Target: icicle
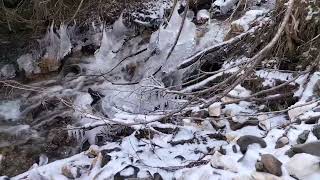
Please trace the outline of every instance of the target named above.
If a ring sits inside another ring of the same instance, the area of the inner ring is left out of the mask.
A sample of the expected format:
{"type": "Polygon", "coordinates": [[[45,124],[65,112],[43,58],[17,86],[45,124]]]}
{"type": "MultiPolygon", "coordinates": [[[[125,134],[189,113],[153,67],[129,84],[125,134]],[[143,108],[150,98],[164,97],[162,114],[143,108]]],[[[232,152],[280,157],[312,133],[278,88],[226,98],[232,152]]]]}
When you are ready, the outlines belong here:
{"type": "Polygon", "coordinates": [[[67,32],[67,28],[63,23],[62,25],[61,23],[59,32],[60,38],[60,48],[58,52],[57,59],[57,60],[61,60],[62,59],[68,54],[71,52],[72,47],[71,43],[70,38],[67,32]]]}

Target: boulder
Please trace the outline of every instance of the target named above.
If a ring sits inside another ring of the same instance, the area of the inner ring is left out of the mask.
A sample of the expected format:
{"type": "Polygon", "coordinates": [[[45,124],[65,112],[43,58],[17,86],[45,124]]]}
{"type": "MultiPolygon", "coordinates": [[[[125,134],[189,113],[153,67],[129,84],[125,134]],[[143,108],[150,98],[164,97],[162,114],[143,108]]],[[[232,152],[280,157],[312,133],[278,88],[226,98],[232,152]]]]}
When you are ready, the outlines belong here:
{"type": "Polygon", "coordinates": [[[286,168],[289,174],[299,179],[304,179],[308,176],[320,170],[319,164],[320,160],[319,157],[314,156],[309,154],[303,153],[299,154],[297,154],[293,156],[290,160],[290,161],[285,164],[285,168],[286,168]]]}
{"type": "Polygon", "coordinates": [[[296,145],[291,148],[291,151],[294,153],[292,154],[304,153],[320,157],[320,141],[314,141],[316,142],[311,142],[309,143],[296,145]]]}
{"type": "Polygon", "coordinates": [[[278,176],[282,176],[282,172],[281,168],[282,164],[279,160],[272,155],[270,154],[265,154],[261,156],[261,161],[260,161],[256,163],[262,166],[258,166],[257,171],[267,172],[268,173],[278,176]]]}

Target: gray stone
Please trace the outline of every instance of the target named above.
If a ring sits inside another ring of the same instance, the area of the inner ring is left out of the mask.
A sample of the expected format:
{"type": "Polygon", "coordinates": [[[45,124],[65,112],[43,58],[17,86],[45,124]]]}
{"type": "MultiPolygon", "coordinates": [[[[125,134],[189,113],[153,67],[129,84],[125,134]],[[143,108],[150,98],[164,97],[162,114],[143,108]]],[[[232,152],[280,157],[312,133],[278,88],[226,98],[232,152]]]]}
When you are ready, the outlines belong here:
{"type": "Polygon", "coordinates": [[[320,139],[320,125],[318,125],[320,124],[316,125],[313,127],[312,132],[314,135],[315,137],[316,135],[317,139],[320,139]]]}
{"type": "Polygon", "coordinates": [[[298,137],[297,142],[298,144],[302,144],[305,143],[308,138],[310,131],[308,130],[304,130],[298,137]]]}
{"type": "Polygon", "coordinates": [[[248,146],[252,144],[258,144],[263,148],[264,148],[268,145],[266,143],[262,138],[250,135],[246,135],[241,137],[237,140],[237,143],[240,147],[240,151],[244,154],[247,150],[248,146]]]}
{"type": "Polygon", "coordinates": [[[291,148],[291,149],[294,154],[303,153],[309,154],[313,155],[318,156],[320,157],[320,141],[316,141],[314,142],[303,144],[296,145],[291,148]]]}
{"type": "Polygon", "coordinates": [[[108,150],[102,150],[101,152],[102,158],[101,163],[101,167],[104,167],[108,162],[109,164],[110,159],[111,161],[111,157],[112,156],[108,155],[108,150]]]}
{"type": "Polygon", "coordinates": [[[281,137],[277,140],[275,147],[276,149],[281,148],[288,144],[289,143],[289,139],[285,136],[281,137]]]}

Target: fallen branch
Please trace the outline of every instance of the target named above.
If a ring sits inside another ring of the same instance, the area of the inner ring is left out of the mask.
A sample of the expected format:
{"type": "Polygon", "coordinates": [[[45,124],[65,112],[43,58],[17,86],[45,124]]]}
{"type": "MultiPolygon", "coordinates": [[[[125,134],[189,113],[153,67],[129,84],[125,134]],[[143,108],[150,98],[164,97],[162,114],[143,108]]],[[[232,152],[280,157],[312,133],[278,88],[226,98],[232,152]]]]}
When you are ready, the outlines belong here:
{"type": "Polygon", "coordinates": [[[294,2],[294,0],[289,0],[288,5],[288,7],[286,11],[285,16],[277,32],[272,40],[261,50],[253,57],[249,60],[253,62],[249,67],[245,69],[243,74],[238,78],[237,78],[233,84],[220,95],[214,98],[203,106],[204,107],[208,107],[215,102],[225,96],[231,91],[238,85],[247,77],[249,76],[249,75],[257,65],[261,63],[261,62],[267,55],[278,41],[282,35],[286,26],[289,21],[291,13],[293,8],[294,2]]]}

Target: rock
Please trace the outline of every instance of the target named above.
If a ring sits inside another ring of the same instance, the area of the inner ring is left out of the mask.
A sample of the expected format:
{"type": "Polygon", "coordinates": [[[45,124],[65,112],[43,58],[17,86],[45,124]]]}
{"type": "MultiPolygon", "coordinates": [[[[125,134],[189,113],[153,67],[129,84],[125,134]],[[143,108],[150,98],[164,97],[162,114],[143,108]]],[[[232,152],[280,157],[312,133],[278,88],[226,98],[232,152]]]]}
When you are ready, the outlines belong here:
{"type": "Polygon", "coordinates": [[[215,133],[211,134],[207,134],[207,135],[210,139],[214,139],[219,140],[226,141],[227,139],[225,135],[221,133],[215,133]]]}
{"type": "Polygon", "coordinates": [[[218,151],[220,153],[223,155],[226,155],[227,153],[226,149],[224,149],[221,145],[218,151]]]}
{"type": "Polygon", "coordinates": [[[248,146],[255,143],[259,144],[262,148],[265,148],[267,146],[265,141],[262,138],[250,135],[246,135],[241,137],[237,140],[237,143],[240,147],[240,151],[244,154],[247,150],[248,146]]]}
{"type": "Polygon", "coordinates": [[[320,158],[315,156],[308,154],[303,153],[301,154],[297,154],[292,157],[289,162],[286,163],[285,166],[289,174],[299,179],[305,179],[306,176],[310,175],[315,172],[320,170],[319,167],[320,158]]]}
{"type": "Polygon", "coordinates": [[[296,153],[292,151],[294,150],[290,149],[289,150],[285,152],[285,156],[286,155],[290,157],[293,157],[296,153]]]}
{"type": "Polygon", "coordinates": [[[39,160],[38,165],[41,166],[46,165],[49,161],[48,157],[44,154],[42,154],[39,156],[39,160]]]}
{"type": "Polygon", "coordinates": [[[237,147],[238,146],[234,145],[232,147],[233,152],[236,153],[238,152],[237,147]]]}
{"type": "Polygon", "coordinates": [[[192,117],[203,118],[203,119],[208,117],[209,116],[209,112],[207,110],[203,109],[202,110],[196,111],[192,111],[190,116],[192,117]]]}
{"type": "Polygon", "coordinates": [[[271,124],[269,120],[267,115],[260,115],[257,117],[258,123],[259,121],[258,127],[263,130],[266,131],[270,130],[271,127],[270,126],[271,124]]]}
{"type": "Polygon", "coordinates": [[[108,150],[102,150],[101,153],[102,157],[101,162],[101,167],[103,167],[111,160],[111,156],[109,155],[108,154],[108,150]]]}
{"type": "Polygon", "coordinates": [[[92,101],[90,105],[92,106],[98,102],[101,98],[105,97],[105,96],[97,91],[95,91],[90,88],[88,88],[88,92],[90,95],[92,99],[92,101]]]}
{"type": "Polygon", "coordinates": [[[0,77],[4,77],[6,79],[14,78],[16,75],[16,71],[15,67],[11,64],[6,64],[8,65],[5,65],[1,68],[0,73],[0,77]]]}
{"type": "Polygon", "coordinates": [[[262,162],[261,161],[257,161],[255,165],[256,171],[264,172],[264,167],[262,162]]]}
{"type": "Polygon", "coordinates": [[[260,172],[253,172],[251,175],[251,176],[253,179],[254,180],[282,180],[282,178],[276,176],[271,174],[260,172]]]}
{"type": "Polygon", "coordinates": [[[210,17],[210,14],[208,10],[204,9],[203,9],[199,11],[198,11],[196,19],[197,19],[197,23],[200,24],[204,24],[209,21],[210,17]]]}
{"type": "MultiPolygon", "coordinates": [[[[302,120],[306,123],[304,124],[314,124],[318,123],[319,119],[319,117],[317,116],[313,117],[307,117],[309,118],[302,120]]],[[[314,112],[316,112],[315,109],[314,112]]]]}
{"type": "Polygon", "coordinates": [[[93,158],[97,156],[98,156],[98,155],[100,152],[99,147],[96,145],[91,145],[87,151],[85,153],[89,158],[93,158]]]}
{"type": "Polygon", "coordinates": [[[259,164],[260,162],[262,166],[262,170],[261,168],[256,169],[258,170],[272,174],[278,176],[282,176],[282,172],[281,168],[282,164],[279,160],[272,155],[270,154],[265,154],[261,156],[261,161],[257,163],[259,164]]]}
{"type": "Polygon", "coordinates": [[[221,121],[217,121],[213,119],[209,121],[211,122],[210,123],[214,129],[218,130],[219,129],[224,129],[226,127],[226,123],[224,121],[220,120],[221,121]]]}
{"type": "Polygon", "coordinates": [[[313,127],[312,132],[314,135],[315,137],[316,135],[317,139],[320,139],[320,125],[318,125],[320,124],[316,125],[313,127]]]}
{"type": "Polygon", "coordinates": [[[228,170],[236,173],[237,171],[238,173],[238,163],[231,157],[233,156],[224,155],[217,151],[216,151],[212,157],[210,163],[212,167],[225,170],[228,170]]]}
{"type": "Polygon", "coordinates": [[[162,176],[158,173],[154,173],[153,178],[153,180],[163,180],[162,176]]]}
{"type": "Polygon", "coordinates": [[[298,136],[297,141],[298,144],[302,144],[306,142],[308,138],[310,131],[309,130],[305,130],[298,136]]]}
{"type": "Polygon", "coordinates": [[[246,31],[251,28],[253,24],[257,21],[258,17],[262,16],[265,12],[262,10],[250,10],[246,12],[244,16],[243,16],[239,19],[232,22],[231,25],[230,31],[227,34],[225,38],[225,40],[227,40],[233,37],[237,34],[241,34],[241,33],[246,31]]]}
{"type": "Polygon", "coordinates": [[[320,157],[320,150],[319,152],[320,146],[320,141],[314,141],[316,142],[311,142],[309,143],[296,145],[291,148],[291,150],[292,150],[294,154],[302,153],[306,153],[312,155],[320,157]]]}
{"type": "Polygon", "coordinates": [[[214,103],[210,105],[208,109],[209,113],[210,116],[213,117],[219,117],[221,114],[221,103],[219,102],[215,103],[214,103]]]}
{"type": "Polygon", "coordinates": [[[252,180],[251,176],[246,174],[241,174],[243,175],[236,175],[236,176],[231,179],[233,180],[252,180]]]}
{"type": "Polygon", "coordinates": [[[229,120],[230,129],[234,131],[235,131],[244,127],[249,126],[257,126],[259,123],[259,121],[253,121],[249,120],[251,121],[246,121],[242,123],[233,121],[234,120],[229,120]]]}
{"type": "Polygon", "coordinates": [[[124,169],[119,172],[115,174],[114,179],[115,180],[120,180],[133,178],[137,178],[137,175],[140,170],[140,169],[134,166],[130,165],[129,165],[124,168],[124,169]]]}
{"type": "Polygon", "coordinates": [[[75,167],[68,165],[64,165],[66,166],[63,166],[61,170],[63,175],[67,177],[68,178],[72,179],[79,178],[81,176],[80,171],[81,170],[77,167],[75,167]]]}
{"type": "MultiPolygon", "coordinates": [[[[292,122],[296,121],[296,118],[300,115],[308,111],[317,106],[317,103],[313,103],[311,104],[295,108],[289,110],[288,113],[289,117],[291,121],[292,122]]],[[[299,102],[294,105],[293,106],[295,106],[299,105],[299,102]]],[[[292,108],[292,105],[291,107],[292,108]]]]}
{"type": "Polygon", "coordinates": [[[276,149],[281,148],[288,144],[289,142],[289,141],[288,137],[284,136],[283,136],[279,138],[278,137],[278,141],[277,139],[275,147],[276,149]]]}

